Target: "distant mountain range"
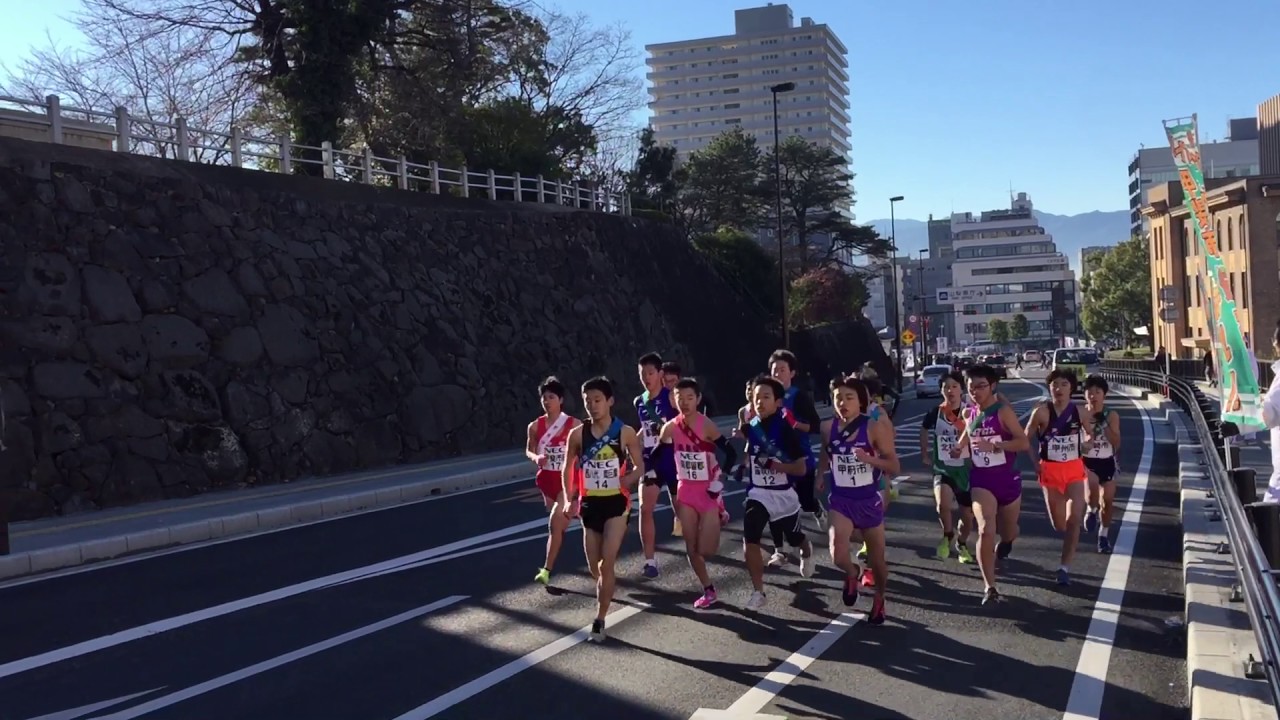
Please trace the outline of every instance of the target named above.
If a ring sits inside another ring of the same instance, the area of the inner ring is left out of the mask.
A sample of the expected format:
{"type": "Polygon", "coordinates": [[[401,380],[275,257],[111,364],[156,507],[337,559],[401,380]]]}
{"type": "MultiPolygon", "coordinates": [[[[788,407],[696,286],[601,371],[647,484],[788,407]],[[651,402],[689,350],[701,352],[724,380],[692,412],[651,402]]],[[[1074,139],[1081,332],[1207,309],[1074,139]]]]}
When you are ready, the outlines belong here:
{"type": "MultiPolygon", "coordinates": [[[[1079,252],[1083,247],[1098,246],[1113,246],[1130,237],[1130,217],[1128,209],[1108,212],[1096,211],[1068,216],[1036,211],[1036,215],[1048,234],[1052,235],[1059,251],[1066,255],[1072,268],[1079,274],[1079,252]]],[[[897,244],[902,255],[916,256],[917,251],[928,247],[927,222],[900,218],[896,220],[897,244]]],[[[890,219],[876,219],[864,224],[872,224],[883,237],[890,237],[890,219]]]]}

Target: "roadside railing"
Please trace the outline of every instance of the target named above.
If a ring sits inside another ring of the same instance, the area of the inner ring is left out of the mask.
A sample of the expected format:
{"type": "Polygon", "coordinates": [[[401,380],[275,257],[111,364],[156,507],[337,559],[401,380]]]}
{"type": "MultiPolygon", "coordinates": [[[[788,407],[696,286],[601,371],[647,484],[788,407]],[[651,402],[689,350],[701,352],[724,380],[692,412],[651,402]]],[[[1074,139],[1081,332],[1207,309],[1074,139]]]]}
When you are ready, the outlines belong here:
{"type": "Polygon", "coordinates": [[[1256,472],[1252,468],[1240,468],[1239,447],[1227,442],[1239,432],[1233,423],[1220,421],[1219,401],[1208,396],[1190,379],[1155,371],[1152,360],[1105,360],[1102,373],[1109,381],[1165,394],[1191,418],[1203,459],[1204,469],[1211,480],[1211,497],[1217,501],[1217,508],[1210,507],[1210,520],[1223,522],[1227,541],[1218,552],[1231,555],[1238,579],[1231,592],[1232,600],[1244,602],[1262,658],[1249,658],[1244,669],[1246,677],[1268,681],[1274,704],[1280,707],[1280,587],[1280,504],[1258,502],[1256,472]]]}
{"type": "Polygon", "coordinates": [[[293,143],[288,136],[268,138],[252,136],[234,126],[223,132],[192,127],[180,116],[169,122],[133,116],[124,107],[117,107],[113,113],[62,106],[59,96],[49,95],[43,102],[0,95],[0,123],[2,135],[185,161],[291,174],[301,166],[319,166],[324,178],[471,198],[473,193],[490,199],[558,205],[631,216],[630,197],[582,179],[571,182],[496,173],[493,169],[446,168],[433,161],[425,164],[408,161],[404,156],[390,158],[375,156],[370,148],[350,149],[336,148],[327,140],[317,147],[293,143]]]}

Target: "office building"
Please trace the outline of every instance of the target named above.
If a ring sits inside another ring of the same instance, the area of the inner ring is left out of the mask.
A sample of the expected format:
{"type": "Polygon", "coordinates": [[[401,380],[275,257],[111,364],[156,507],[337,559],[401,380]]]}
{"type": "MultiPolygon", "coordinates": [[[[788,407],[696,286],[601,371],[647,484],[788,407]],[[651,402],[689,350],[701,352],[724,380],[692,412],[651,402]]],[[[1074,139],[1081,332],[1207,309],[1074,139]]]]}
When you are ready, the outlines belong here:
{"type": "MultiPolygon", "coordinates": [[[[1225,267],[1226,290],[1238,301],[1238,321],[1258,354],[1265,354],[1280,313],[1280,255],[1277,251],[1280,235],[1280,174],[1242,178],[1206,179],[1206,201],[1225,267]]],[[[1180,182],[1166,182],[1151,188],[1143,214],[1151,226],[1151,288],[1153,307],[1157,309],[1152,335],[1154,342],[1176,357],[1199,358],[1208,347],[1210,330],[1206,318],[1208,289],[1203,282],[1204,256],[1194,233],[1193,221],[1186,207],[1180,182]],[[1170,287],[1174,299],[1162,308],[1160,288],[1170,287]]]]}
{"type": "Polygon", "coordinates": [[[952,258],[928,256],[921,250],[917,258],[901,258],[903,285],[903,298],[905,303],[903,327],[911,329],[919,339],[918,344],[928,340],[927,352],[935,352],[938,347],[936,340],[940,337],[946,338],[946,346],[953,344],[954,338],[952,318],[956,306],[938,303],[936,289],[950,286],[952,258]],[[913,323],[911,317],[917,318],[913,323]]]}
{"type": "MultiPolygon", "coordinates": [[[[904,285],[905,281],[902,263],[891,263],[886,260],[877,260],[868,265],[863,271],[863,279],[867,290],[868,300],[863,312],[881,336],[890,339],[895,338],[895,320],[894,311],[895,303],[899,310],[904,306],[904,285]],[[896,294],[893,273],[895,269],[897,273],[896,294]]],[[[899,316],[899,320],[905,328],[906,318],[899,316]]]]}
{"type": "Polygon", "coordinates": [[[1076,281],[1067,259],[1036,219],[1028,193],[1018,193],[1008,210],[986,211],[975,217],[972,213],[954,213],[950,221],[954,255],[952,262],[952,287],[981,290],[983,298],[962,305],[956,324],[957,345],[987,342],[987,326],[991,319],[1010,320],[1016,314],[1025,315],[1029,326],[1028,342],[1039,345],[1048,345],[1078,336],[1079,329],[1076,281]]]}
{"type": "Polygon", "coordinates": [[[1280,93],[1266,100],[1258,106],[1257,126],[1259,151],[1259,173],[1263,175],[1280,175],[1280,93]]]}
{"type": "Polygon", "coordinates": [[[928,251],[931,258],[946,259],[952,257],[953,251],[950,219],[935,219],[931,213],[927,220],[928,242],[928,251]]]}
{"type": "MultiPolygon", "coordinates": [[[[1228,136],[1225,141],[1209,142],[1201,138],[1202,167],[1206,178],[1230,178],[1259,174],[1259,118],[1231,119],[1228,124],[1228,136]]],[[[1149,229],[1141,209],[1149,204],[1147,193],[1150,188],[1163,183],[1178,181],[1178,174],[1168,145],[1140,150],[1129,163],[1129,205],[1131,213],[1131,234],[1145,234],[1149,229]]]]}
{"type": "Polygon", "coordinates": [[[1078,263],[1079,261],[1080,277],[1081,281],[1090,273],[1089,264],[1092,258],[1101,256],[1113,249],[1111,246],[1089,246],[1080,249],[1078,263]]]}
{"type": "Polygon", "coordinates": [[[779,132],[783,137],[794,136],[832,148],[847,158],[851,152],[847,49],[830,27],[806,17],[796,24],[788,4],[771,5],[735,11],[735,34],[646,45],[652,128],[658,143],[673,146],[682,160],[723,132],[737,127],[757,138],[760,148],[768,153],[774,145],[773,86],[786,82],[795,82],[795,90],[779,95],[779,132]]]}

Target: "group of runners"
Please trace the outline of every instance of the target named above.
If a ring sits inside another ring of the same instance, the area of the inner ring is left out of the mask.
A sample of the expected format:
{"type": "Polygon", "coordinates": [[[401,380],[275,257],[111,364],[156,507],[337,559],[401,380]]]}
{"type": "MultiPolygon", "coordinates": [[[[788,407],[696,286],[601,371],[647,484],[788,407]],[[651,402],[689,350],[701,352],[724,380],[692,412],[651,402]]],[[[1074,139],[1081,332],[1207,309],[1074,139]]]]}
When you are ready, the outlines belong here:
{"type": "MultiPolygon", "coordinates": [[[[793,353],[779,349],[768,358],[768,370],[747,383],[746,400],[730,434],[745,443],[742,454],[705,413],[700,385],[653,352],[637,362],[643,392],[632,400],[639,422],[635,429],[614,416],[615,384],[603,376],[581,384],[585,422],[563,412],[567,389],[553,376],[539,386],[544,415],[529,424],[526,450],[550,517],[545,559],[534,581],[549,584],[570,521],[580,519],[588,567],[597,585],[597,612],[589,639],[602,641],[616,581],[615,569],[636,494],[639,498],[643,577],[658,578],[656,513],[664,487],[675,512],[674,533],[684,538],[688,562],[702,589],[692,606],[705,610],[720,600],[706,561],[719,553],[721,529],[731,520],[724,501],[729,480],[745,485],[743,532],[745,565],[753,587],[745,609],[765,608],[764,567],[790,564],[787,546],[798,551],[800,575],[811,578],[816,568],[815,548],[801,521],[807,517],[825,535],[832,563],[844,573],[842,603],[855,607],[863,587],[873,589],[868,623],[883,624],[888,573],[885,551],[885,519],[901,464],[895,448],[896,431],[877,379],[849,375],[830,382],[832,419],[821,420],[812,395],[793,385],[798,364],[793,353]]],[[[925,414],[920,430],[921,457],[931,472],[942,536],[937,557],[979,564],[985,587],[982,604],[1000,601],[995,560],[1009,557],[1018,536],[1023,482],[1014,464],[1018,452],[1032,454],[1052,526],[1064,535],[1057,583],[1066,586],[1082,526],[1097,534],[1098,552],[1108,552],[1114,497],[1115,455],[1120,443],[1118,414],[1105,406],[1108,384],[1098,375],[1084,380],[1084,407],[1072,400],[1080,381],[1070,372],[1054,371],[1046,378],[1050,397],[1034,409],[1025,427],[998,391],[996,371],[982,364],[941,378],[942,402],[925,414]],[[976,556],[968,547],[969,536],[977,531],[976,556]]]]}

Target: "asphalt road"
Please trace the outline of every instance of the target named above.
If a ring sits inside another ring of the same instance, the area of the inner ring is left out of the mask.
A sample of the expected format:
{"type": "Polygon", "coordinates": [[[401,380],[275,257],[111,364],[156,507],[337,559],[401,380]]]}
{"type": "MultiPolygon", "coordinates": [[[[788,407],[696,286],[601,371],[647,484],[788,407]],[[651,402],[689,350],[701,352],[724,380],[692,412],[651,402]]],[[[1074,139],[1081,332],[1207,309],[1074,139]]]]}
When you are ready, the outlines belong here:
{"type": "MultiPolygon", "coordinates": [[[[767,572],[770,605],[758,614],[741,609],[749,592],[740,543],[740,493],[728,501],[735,517],[712,568],[723,602],[710,612],[693,611],[696,585],[674,537],[662,543],[660,579],[644,582],[634,521],[620,566],[620,586],[607,644],[582,643],[595,609],[577,532],[571,535],[550,590],[530,582],[541,560],[544,517],[533,482],[488,488],[258,536],[190,548],[55,577],[0,585],[0,720],[104,718],[334,718],[404,720],[411,718],[688,718],[701,708],[805,718],[1062,718],[1069,705],[1076,717],[1161,719],[1185,717],[1185,645],[1181,629],[1165,624],[1182,610],[1174,446],[1149,443],[1139,409],[1121,400],[1123,448],[1114,555],[1096,555],[1091,537],[1083,539],[1069,589],[1053,585],[1060,542],[1049,529],[1034,477],[1024,483],[1023,535],[1002,571],[1006,604],[980,607],[982,584],[976,567],[933,558],[938,529],[915,437],[920,415],[937,400],[908,400],[899,408],[899,448],[910,476],[888,518],[891,578],[885,626],[869,627],[839,602],[839,576],[821,550],[817,575],[806,581],[792,568],[767,572]]],[[[1042,390],[1016,378],[1001,386],[1022,413],[1042,390]]],[[[670,533],[670,511],[660,515],[660,533],[670,533]]]]}

